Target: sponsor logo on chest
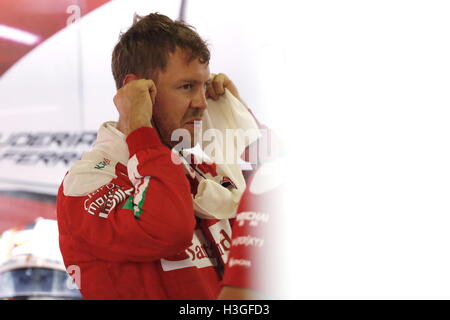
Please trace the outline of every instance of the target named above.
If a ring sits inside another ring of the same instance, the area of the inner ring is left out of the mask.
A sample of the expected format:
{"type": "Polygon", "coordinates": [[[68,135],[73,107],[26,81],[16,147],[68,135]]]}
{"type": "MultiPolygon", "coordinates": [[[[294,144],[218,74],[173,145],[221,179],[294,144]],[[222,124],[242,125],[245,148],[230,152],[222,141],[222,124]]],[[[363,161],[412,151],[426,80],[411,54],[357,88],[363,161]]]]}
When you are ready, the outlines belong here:
{"type": "Polygon", "coordinates": [[[187,248],[184,252],[174,257],[161,259],[161,266],[164,271],[169,271],[191,267],[195,267],[199,269],[209,267],[217,267],[217,260],[215,250],[221,254],[221,259],[226,263],[231,245],[231,229],[228,220],[223,220],[209,227],[209,230],[213,238],[216,243],[212,244],[208,242],[203,233],[200,229],[196,229],[194,235],[191,246],[187,248]]]}

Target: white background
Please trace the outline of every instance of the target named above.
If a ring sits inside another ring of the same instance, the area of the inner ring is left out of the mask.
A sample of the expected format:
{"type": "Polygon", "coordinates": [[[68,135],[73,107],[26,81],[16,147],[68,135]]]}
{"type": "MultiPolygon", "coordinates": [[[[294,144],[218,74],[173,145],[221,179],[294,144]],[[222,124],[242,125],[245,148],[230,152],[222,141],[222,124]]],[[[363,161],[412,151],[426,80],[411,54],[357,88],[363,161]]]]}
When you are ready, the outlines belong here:
{"type": "Polygon", "coordinates": [[[297,299],[420,299],[450,299],[450,235],[449,231],[450,193],[449,147],[450,129],[450,4],[445,1],[301,1],[283,17],[296,25],[288,34],[288,75],[282,82],[287,96],[283,110],[275,113],[286,138],[291,165],[287,170],[286,210],[280,235],[285,238],[284,257],[285,268],[282,295],[297,299]]]}

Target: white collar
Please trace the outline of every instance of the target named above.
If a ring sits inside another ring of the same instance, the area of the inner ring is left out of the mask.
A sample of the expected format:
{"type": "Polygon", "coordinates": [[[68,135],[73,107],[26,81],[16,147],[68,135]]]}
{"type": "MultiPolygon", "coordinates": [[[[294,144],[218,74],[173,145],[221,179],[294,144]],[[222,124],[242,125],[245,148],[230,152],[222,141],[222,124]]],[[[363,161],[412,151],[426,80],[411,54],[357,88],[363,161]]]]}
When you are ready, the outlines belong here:
{"type": "Polygon", "coordinates": [[[121,132],[117,128],[117,122],[110,121],[104,123],[101,125],[97,135],[97,139],[95,144],[94,149],[104,152],[123,164],[126,166],[129,158],[129,153],[128,146],[125,140],[126,136],[121,132]]]}

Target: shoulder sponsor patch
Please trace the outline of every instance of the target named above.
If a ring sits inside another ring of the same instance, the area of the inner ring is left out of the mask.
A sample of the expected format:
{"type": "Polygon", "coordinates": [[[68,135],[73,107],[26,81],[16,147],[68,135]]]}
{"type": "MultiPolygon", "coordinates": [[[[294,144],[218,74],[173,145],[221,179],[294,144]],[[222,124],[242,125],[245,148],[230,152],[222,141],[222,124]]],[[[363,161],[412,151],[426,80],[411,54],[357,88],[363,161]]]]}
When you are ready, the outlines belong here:
{"type": "Polygon", "coordinates": [[[94,168],[97,169],[102,169],[106,167],[108,165],[110,165],[111,161],[110,159],[104,158],[103,159],[103,160],[96,164],[94,168]]]}
{"type": "Polygon", "coordinates": [[[134,188],[130,188],[126,190],[122,190],[119,186],[114,184],[115,183],[111,183],[104,186],[89,194],[87,198],[84,203],[84,208],[86,212],[92,215],[97,215],[103,218],[107,218],[109,213],[120,203],[126,200],[126,199],[133,194],[134,188]]]}

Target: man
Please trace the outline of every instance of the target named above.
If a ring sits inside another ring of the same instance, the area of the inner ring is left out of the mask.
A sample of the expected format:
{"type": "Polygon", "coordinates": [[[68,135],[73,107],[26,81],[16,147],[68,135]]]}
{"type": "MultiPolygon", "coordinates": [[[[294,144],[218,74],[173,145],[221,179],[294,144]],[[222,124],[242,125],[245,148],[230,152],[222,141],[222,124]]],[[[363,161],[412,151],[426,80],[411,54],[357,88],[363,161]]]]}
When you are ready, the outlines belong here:
{"type": "MultiPolygon", "coordinates": [[[[234,184],[217,172],[215,164],[201,163],[190,167],[173,160],[177,156],[171,149],[177,142],[170,139],[175,129],[186,129],[193,138],[195,125],[201,120],[207,106],[206,98],[217,99],[228,89],[234,96],[239,97],[236,87],[223,73],[211,78],[208,64],[210,56],[207,46],[192,28],[181,22],[175,22],[161,14],[151,14],[137,20],[129,30],[122,35],[112,54],[112,70],[118,91],[113,100],[119,114],[118,122],[107,122],[100,127],[94,148],[70,168],[58,192],[57,209],[60,238],[60,246],[66,267],[78,271],[79,287],[84,299],[216,299],[220,290],[221,266],[226,260],[227,242],[230,238],[230,227],[227,219],[205,219],[194,216],[195,197],[199,187],[198,174],[223,192],[231,192],[234,184]],[[218,181],[227,181],[226,185],[218,185],[218,181]]],[[[212,196],[206,203],[215,202],[212,196]]],[[[202,217],[209,215],[206,209],[202,217]]]]}

